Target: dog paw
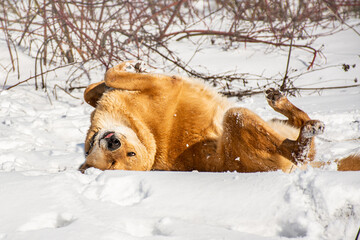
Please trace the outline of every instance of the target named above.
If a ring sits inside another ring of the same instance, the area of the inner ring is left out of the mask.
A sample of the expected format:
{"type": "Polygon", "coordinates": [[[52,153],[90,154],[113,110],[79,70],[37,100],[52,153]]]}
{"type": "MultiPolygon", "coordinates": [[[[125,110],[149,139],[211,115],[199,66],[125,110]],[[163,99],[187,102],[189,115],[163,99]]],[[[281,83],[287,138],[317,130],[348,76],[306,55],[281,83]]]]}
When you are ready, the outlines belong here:
{"type": "Polygon", "coordinates": [[[280,91],[273,88],[269,88],[271,89],[266,90],[265,95],[266,93],[266,98],[268,102],[268,103],[272,108],[276,110],[278,109],[282,109],[286,103],[287,101],[287,99],[280,91]]]}
{"type": "Polygon", "coordinates": [[[150,68],[147,64],[142,61],[138,60],[129,60],[131,61],[126,61],[122,62],[114,67],[114,70],[118,71],[122,71],[136,73],[146,73],[150,72],[150,68]]]}
{"type": "Polygon", "coordinates": [[[145,62],[138,60],[134,61],[131,61],[125,62],[124,69],[124,71],[128,72],[139,73],[146,73],[150,72],[149,67],[145,62]]]}
{"type": "Polygon", "coordinates": [[[316,120],[310,120],[305,123],[301,130],[301,136],[305,138],[311,138],[315,136],[319,135],[323,133],[325,129],[325,125],[323,122],[316,120]]]}
{"type": "Polygon", "coordinates": [[[285,96],[280,92],[280,91],[273,88],[269,88],[271,89],[267,89],[265,93],[266,93],[266,99],[272,103],[274,104],[279,100],[285,96]]]}

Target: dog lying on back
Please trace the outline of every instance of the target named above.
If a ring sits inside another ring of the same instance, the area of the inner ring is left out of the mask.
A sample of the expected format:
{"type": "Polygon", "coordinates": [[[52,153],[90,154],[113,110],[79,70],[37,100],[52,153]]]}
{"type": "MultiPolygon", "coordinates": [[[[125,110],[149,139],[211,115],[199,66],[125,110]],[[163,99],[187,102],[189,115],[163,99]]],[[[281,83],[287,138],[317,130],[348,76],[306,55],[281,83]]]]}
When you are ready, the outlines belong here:
{"type": "MultiPolygon", "coordinates": [[[[104,81],[90,85],[85,91],[84,96],[86,102],[95,108],[91,116],[91,125],[85,140],[86,161],[80,168],[81,172],[92,166],[102,170],[114,169],[121,170],[153,170],[186,171],[194,170],[216,172],[227,171],[250,172],[282,170],[289,173],[300,165],[305,166],[313,160],[315,154],[314,145],[314,137],[324,132],[324,124],[317,120],[311,120],[307,114],[293,105],[285,96],[272,88],[265,92],[269,105],[276,111],[287,117],[286,121],[277,120],[266,122],[250,110],[244,108],[232,107],[230,103],[204,84],[177,76],[143,73],[142,63],[128,60],[108,70],[104,81]]],[[[354,166],[360,162],[359,156],[352,156],[345,168],[339,170],[356,170],[354,166]]]]}

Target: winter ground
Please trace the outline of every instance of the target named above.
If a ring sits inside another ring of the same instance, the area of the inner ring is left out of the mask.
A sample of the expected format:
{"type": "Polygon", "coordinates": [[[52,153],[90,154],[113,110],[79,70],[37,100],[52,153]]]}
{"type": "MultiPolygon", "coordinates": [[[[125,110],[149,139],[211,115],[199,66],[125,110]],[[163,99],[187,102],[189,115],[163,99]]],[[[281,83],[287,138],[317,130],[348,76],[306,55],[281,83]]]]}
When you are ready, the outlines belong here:
{"type": "MultiPolygon", "coordinates": [[[[354,239],[360,226],[360,172],[337,172],[334,164],[322,169],[312,169],[286,174],[278,172],[244,174],[240,173],[154,172],[101,171],[92,168],[83,175],[76,170],[83,161],[83,142],[89,123],[89,116],[92,109],[80,99],[75,99],[61,91],[57,91],[58,99],[54,99],[53,94],[34,90],[33,80],[8,91],[0,91],[0,240],[17,239],[216,239],[354,239]]],[[[302,96],[290,99],[313,118],[323,120],[326,125],[326,131],[317,141],[317,161],[331,161],[360,151],[360,87],[353,88],[302,92],[302,96]]],[[[324,53],[326,57],[317,59],[318,68],[346,63],[357,66],[346,72],[339,67],[333,67],[306,74],[296,80],[296,85],[302,87],[323,87],[355,84],[354,78],[360,78],[360,39],[353,31],[349,30],[315,41],[318,46],[324,44],[324,53]]],[[[241,72],[246,72],[273,75],[283,72],[288,51],[273,51],[266,54],[261,46],[249,46],[230,51],[222,51],[214,46],[208,46],[190,61],[194,64],[214,72],[224,72],[235,67],[241,72]]],[[[251,109],[266,119],[280,116],[267,106],[264,96],[257,95],[238,102],[237,104],[251,109]]],[[[26,79],[33,70],[33,60],[18,48],[22,80],[26,79]]],[[[293,70],[305,71],[309,56],[300,51],[294,51],[291,65],[293,70]]],[[[69,73],[65,69],[48,76],[49,92],[56,83],[60,85],[69,73]]],[[[0,64],[8,67],[9,61],[5,40],[0,36],[0,64]]],[[[16,73],[10,74],[5,85],[6,73],[0,71],[0,85],[10,86],[18,81],[16,73]]],[[[188,49],[182,54],[190,59],[192,50],[186,43],[173,43],[179,49],[188,49]]],[[[101,81],[102,73],[91,81],[101,81]]],[[[77,97],[81,98],[82,91],[72,93],[77,97]]]]}

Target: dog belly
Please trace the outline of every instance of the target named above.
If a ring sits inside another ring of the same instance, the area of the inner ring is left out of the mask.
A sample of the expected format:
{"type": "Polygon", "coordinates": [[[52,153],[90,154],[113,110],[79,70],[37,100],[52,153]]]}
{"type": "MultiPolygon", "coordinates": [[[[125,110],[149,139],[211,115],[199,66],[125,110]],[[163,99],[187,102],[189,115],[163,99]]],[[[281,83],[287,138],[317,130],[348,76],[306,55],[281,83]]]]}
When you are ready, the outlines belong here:
{"type": "Polygon", "coordinates": [[[296,140],[298,137],[299,133],[299,129],[291,126],[287,124],[284,122],[276,120],[271,120],[267,122],[270,126],[272,129],[285,138],[287,138],[291,140],[296,140]]]}

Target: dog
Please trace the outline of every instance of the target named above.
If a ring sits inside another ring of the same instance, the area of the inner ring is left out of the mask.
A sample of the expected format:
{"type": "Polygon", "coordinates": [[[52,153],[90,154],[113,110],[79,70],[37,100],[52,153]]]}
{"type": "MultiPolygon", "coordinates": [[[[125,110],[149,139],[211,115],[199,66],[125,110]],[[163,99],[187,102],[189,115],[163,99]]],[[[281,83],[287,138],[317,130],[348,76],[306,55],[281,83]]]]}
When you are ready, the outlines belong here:
{"type": "MultiPolygon", "coordinates": [[[[225,98],[216,93],[213,89],[195,80],[177,76],[145,73],[143,63],[136,61],[126,61],[106,71],[104,81],[89,85],[84,92],[84,100],[96,109],[91,113],[91,123],[85,141],[86,162],[79,167],[82,172],[91,167],[103,170],[134,170],[143,171],[154,170],[177,171],[197,171],[220,172],[226,171],[249,172],[261,172],[281,170],[288,173],[311,164],[315,154],[314,137],[323,133],[325,127],[322,121],[311,119],[306,113],[295,106],[279,91],[272,89],[266,90],[266,97],[269,104],[274,110],[286,116],[288,120],[273,120],[266,122],[253,112],[245,108],[235,107],[225,98]]],[[[347,166],[342,170],[358,170],[354,166],[360,162],[360,156],[349,156],[348,164],[338,166],[347,166]]]]}

